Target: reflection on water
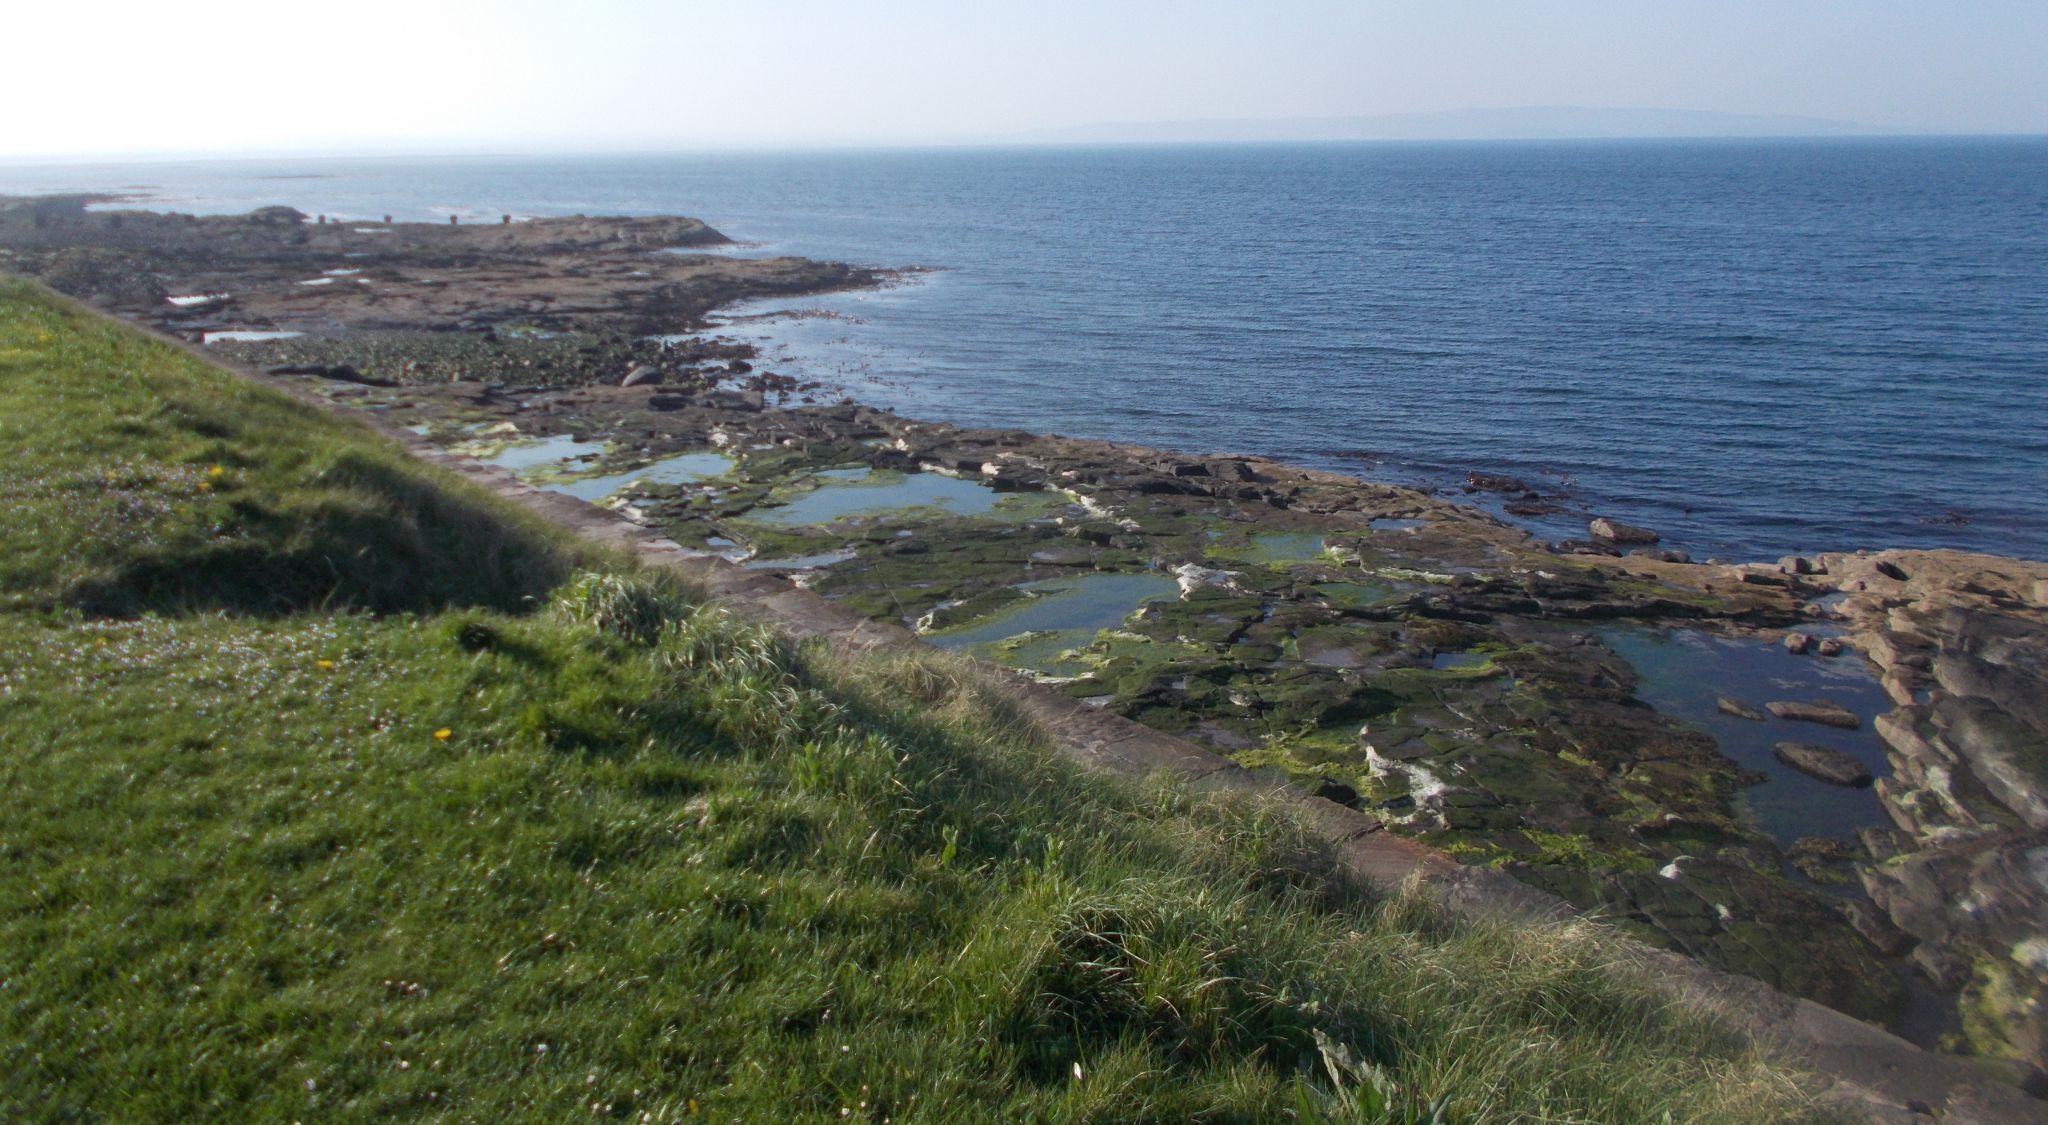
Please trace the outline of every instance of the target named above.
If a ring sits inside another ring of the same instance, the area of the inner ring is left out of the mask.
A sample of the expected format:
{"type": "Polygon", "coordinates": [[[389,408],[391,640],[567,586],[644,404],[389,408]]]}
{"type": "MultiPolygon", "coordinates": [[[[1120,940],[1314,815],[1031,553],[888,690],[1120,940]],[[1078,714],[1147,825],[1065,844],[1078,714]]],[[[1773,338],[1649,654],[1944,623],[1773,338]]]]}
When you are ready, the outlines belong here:
{"type": "Polygon", "coordinates": [[[224,342],[248,342],[278,340],[300,337],[302,333],[295,331],[271,330],[222,330],[203,332],[202,343],[209,344],[224,342]]]}
{"type": "Polygon", "coordinates": [[[1303,533],[1270,533],[1252,536],[1249,546],[1219,552],[1232,559],[1254,563],[1273,564],[1315,561],[1323,557],[1326,551],[1322,533],[1303,533]]]}
{"type": "Polygon", "coordinates": [[[1828,784],[1790,769],[1775,758],[1772,747],[1782,741],[1809,743],[1841,751],[1861,762],[1876,778],[1888,775],[1890,769],[1871,722],[1891,704],[1860,658],[1852,654],[1833,659],[1792,655],[1780,646],[1688,630],[1653,631],[1636,627],[1601,630],[1600,640],[1634,665],[1640,677],[1636,696],[1658,709],[1712,735],[1725,755],[1744,766],[1764,773],[1769,779],[1745,792],[1748,818],[1783,846],[1802,836],[1849,837],[1857,828],[1890,824],[1874,792],[1828,784]],[[1723,696],[1759,711],[1769,701],[1825,699],[1842,705],[1863,719],[1861,730],[1848,730],[1772,717],[1760,722],[1723,714],[1716,704],[1723,696]]]}
{"type": "Polygon", "coordinates": [[[649,485],[676,484],[727,476],[735,465],[728,455],[707,451],[676,454],[628,471],[577,478],[565,476],[578,470],[575,462],[593,460],[608,448],[603,441],[581,441],[567,434],[510,444],[482,461],[509,470],[541,488],[596,502],[636,482],[649,485]]]}
{"type": "Polygon", "coordinates": [[[726,476],[735,464],[727,455],[711,452],[697,452],[666,457],[634,470],[590,478],[546,482],[542,487],[594,502],[619,491],[629,484],[660,485],[684,483],[726,476]]]}
{"type": "Polygon", "coordinates": [[[986,485],[933,473],[902,473],[861,469],[831,470],[816,475],[829,481],[779,507],[759,509],[747,518],[774,526],[811,526],[906,509],[935,509],[954,516],[983,514],[993,509],[998,496],[986,485]]]}
{"type": "Polygon", "coordinates": [[[1011,605],[976,623],[927,636],[929,643],[951,649],[965,650],[986,659],[1054,675],[1072,675],[1084,670],[1076,662],[1058,660],[1059,653],[1089,644],[1100,630],[1119,627],[1129,615],[1146,602],[1177,597],[1178,585],[1171,577],[1147,574],[1092,574],[1075,577],[1041,580],[1016,587],[1035,596],[1011,605]],[[998,647],[1000,641],[1030,633],[1023,643],[998,647]]]}
{"type": "Polygon", "coordinates": [[[523,475],[525,471],[538,466],[571,460],[594,457],[602,453],[607,446],[602,441],[579,441],[569,435],[560,435],[531,441],[523,441],[508,445],[497,454],[481,459],[485,462],[523,475]]]}

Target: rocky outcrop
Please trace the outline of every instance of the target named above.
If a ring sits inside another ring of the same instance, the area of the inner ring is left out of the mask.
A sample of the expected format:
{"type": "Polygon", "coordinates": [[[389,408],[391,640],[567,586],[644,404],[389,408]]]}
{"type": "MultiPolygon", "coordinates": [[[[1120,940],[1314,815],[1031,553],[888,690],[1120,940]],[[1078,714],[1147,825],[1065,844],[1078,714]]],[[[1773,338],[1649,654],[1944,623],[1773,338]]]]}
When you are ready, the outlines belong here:
{"type": "Polygon", "coordinates": [[[1896,708],[1875,723],[1893,768],[1876,789],[1900,831],[1885,841],[1861,876],[1873,901],[1916,943],[1910,957],[1932,982],[1960,990],[1963,1032],[1976,1051],[2017,1057],[2048,1074],[2048,628],[2037,603],[2016,594],[2036,594],[2048,570],[2015,563],[1988,574],[1955,567],[1950,559],[1869,560],[1855,579],[1851,609],[1875,628],[1856,637],[1860,648],[1880,667],[1896,708]]]}

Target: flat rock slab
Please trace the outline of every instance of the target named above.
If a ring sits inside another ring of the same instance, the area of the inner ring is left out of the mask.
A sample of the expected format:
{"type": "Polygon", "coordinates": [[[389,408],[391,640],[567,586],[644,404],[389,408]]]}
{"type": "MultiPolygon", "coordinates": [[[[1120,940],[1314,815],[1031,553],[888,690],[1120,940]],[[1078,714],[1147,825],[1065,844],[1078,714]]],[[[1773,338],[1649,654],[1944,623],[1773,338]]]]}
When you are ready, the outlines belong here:
{"type": "Polygon", "coordinates": [[[1735,717],[1758,722],[1767,721],[1767,715],[1741,702],[1725,697],[1718,697],[1716,701],[1717,709],[1722,713],[1735,717]]]}
{"type": "Polygon", "coordinates": [[[1857,715],[1838,704],[1823,699],[1811,702],[1773,701],[1766,704],[1766,709],[1772,714],[1782,719],[1809,722],[1852,730],[1861,728],[1861,720],[1857,715]]]}
{"type": "Polygon", "coordinates": [[[1816,779],[1847,787],[1865,787],[1872,784],[1872,775],[1862,764],[1849,755],[1826,747],[1796,742],[1777,742],[1774,748],[1775,757],[1789,767],[1816,779]]]}

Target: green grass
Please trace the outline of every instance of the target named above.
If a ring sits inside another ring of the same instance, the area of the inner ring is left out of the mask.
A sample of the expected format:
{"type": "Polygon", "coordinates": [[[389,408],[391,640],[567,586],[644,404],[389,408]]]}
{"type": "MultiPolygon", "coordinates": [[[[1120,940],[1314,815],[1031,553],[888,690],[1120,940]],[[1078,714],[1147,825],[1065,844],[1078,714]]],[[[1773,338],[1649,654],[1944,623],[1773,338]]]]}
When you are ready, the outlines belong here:
{"type": "Polygon", "coordinates": [[[1645,982],[1598,927],[1459,924],[1413,893],[1381,897],[1339,879],[1329,851],[1274,806],[1081,776],[1051,753],[965,663],[942,655],[845,660],[733,620],[669,582],[572,549],[343,422],[230,381],[190,359],[0,282],[0,486],[0,785],[0,1117],[12,1120],[327,1120],[413,1116],[461,1120],[1276,1121],[1775,1121],[1818,1115],[1799,1081],[1645,982]]]}

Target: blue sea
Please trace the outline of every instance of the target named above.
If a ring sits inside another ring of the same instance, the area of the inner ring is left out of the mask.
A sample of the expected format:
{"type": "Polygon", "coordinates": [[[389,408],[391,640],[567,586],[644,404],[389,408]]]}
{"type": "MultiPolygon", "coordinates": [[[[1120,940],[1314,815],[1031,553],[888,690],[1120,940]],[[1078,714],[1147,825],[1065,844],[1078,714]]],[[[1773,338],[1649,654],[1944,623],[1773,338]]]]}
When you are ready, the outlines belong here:
{"type": "Polygon", "coordinates": [[[662,212],[698,215],[746,244],[731,253],[801,255],[934,269],[895,289],[740,309],[724,330],[762,344],[778,370],[828,379],[858,398],[920,417],[1124,440],[1191,451],[1234,451],[1456,491],[1469,470],[1506,474],[1568,498],[1566,514],[1526,522],[1550,538],[1582,534],[1589,512],[1649,526],[1697,557],[1761,558],[1812,550],[1938,545],[2048,559],[2048,139],[1848,140],[1262,145],[409,160],[297,160],[0,168],[0,191],[131,190],[149,207],[218,212],[277,202],[332,216],[496,221],[496,216],[662,212]]]}

